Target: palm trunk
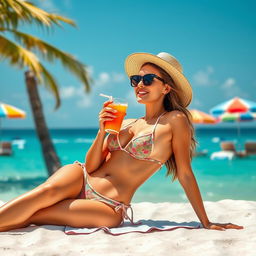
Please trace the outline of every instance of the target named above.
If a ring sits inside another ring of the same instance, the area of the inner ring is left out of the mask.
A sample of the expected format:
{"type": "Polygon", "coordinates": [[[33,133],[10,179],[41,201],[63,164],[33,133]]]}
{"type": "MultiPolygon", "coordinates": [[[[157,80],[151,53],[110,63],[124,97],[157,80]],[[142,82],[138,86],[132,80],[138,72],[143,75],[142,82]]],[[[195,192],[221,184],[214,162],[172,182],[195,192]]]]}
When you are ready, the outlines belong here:
{"type": "Polygon", "coordinates": [[[33,113],[34,123],[35,121],[36,131],[41,145],[42,151],[49,176],[53,174],[55,171],[61,167],[60,161],[57,155],[49,133],[48,127],[47,127],[43,112],[43,108],[41,102],[37,87],[37,82],[33,72],[32,71],[29,71],[25,72],[25,78],[28,95],[29,95],[30,103],[33,113]]]}

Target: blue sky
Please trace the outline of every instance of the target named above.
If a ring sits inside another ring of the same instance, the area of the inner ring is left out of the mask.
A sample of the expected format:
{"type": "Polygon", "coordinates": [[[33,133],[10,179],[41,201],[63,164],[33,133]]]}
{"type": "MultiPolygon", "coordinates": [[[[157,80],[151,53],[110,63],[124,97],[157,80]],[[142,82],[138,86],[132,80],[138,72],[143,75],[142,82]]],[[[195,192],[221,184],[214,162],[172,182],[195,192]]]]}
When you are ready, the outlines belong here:
{"type": "MultiPolygon", "coordinates": [[[[74,28],[67,25],[62,29],[56,28],[54,33],[45,33],[35,27],[23,29],[76,56],[79,60],[88,65],[94,83],[90,94],[85,94],[81,83],[68,72],[57,62],[46,65],[59,81],[62,104],[58,110],[54,112],[54,100],[52,96],[44,87],[40,85],[40,93],[48,126],[52,128],[65,128],[77,127],[81,128],[98,127],[98,114],[104,99],[98,96],[100,92],[128,99],[129,107],[127,117],[139,117],[144,115],[144,106],[136,103],[133,91],[125,74],[123,64],[126,56],[134,52],[147,52],[155,54],[163,51],[171,53],[181,62],[185,75],[192,85],[194,96],[189,108],[195,108],[208,112],[214,106],[235,96],[256,101],[256,79],[255,74],[256,46],[256,6],[255,1],[231,1],[225,0],[205,1],[174,1],[160,0],[156,1],[142,0],[126,0],[122,1],[114,0],[102,0],[86,1],[82,0],[44,1],[36,0],[39,6],[49,11],[53,11],[66,16],[76,21],[78,28],[74,28]]],[[[34,126],[25,85],[23,71],[9,66],[7,62],[1,62],[0,67],[0,101],[14,105],[26,111],[28,117],[23,120],[2,120],[3,128],[30,128],[34,126]]]]}

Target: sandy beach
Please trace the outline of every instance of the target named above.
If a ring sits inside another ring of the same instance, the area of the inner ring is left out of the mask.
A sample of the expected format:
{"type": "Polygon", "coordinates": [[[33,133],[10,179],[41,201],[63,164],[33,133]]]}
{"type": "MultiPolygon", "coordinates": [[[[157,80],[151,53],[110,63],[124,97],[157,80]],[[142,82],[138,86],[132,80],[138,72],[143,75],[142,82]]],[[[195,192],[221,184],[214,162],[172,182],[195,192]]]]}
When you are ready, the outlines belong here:
{"type": "MultiPolygon", "coordinates": [[[[115,236],[108,234],[101,230],[89,235],[65,235],[63,226],[44,225],[39,227],[35,226],[31,226],[27,228],[0,233],[0,255],[6,256],[21,255],[88,255],[92,256],[101,255],[174,255],[178,256],[191,255],[201,255],[216,256],[231,255],[256,256],[256,201],[230,200],[227,199],[216,202],[205,202],[205,206],[210,220],[214,222],[230,222],[244,226],[244,230],[235,230],[217,231],[202,229],[193,229],[191,230],[182,228],[171,231],[157,231],[145,234],[137,233],[132,233],[115,236]]],[[[199,222],[189,203],[154,203],[144,202],[133,204],[135,220],[167,220],[179,223],[186,222],[199,222]]]]}

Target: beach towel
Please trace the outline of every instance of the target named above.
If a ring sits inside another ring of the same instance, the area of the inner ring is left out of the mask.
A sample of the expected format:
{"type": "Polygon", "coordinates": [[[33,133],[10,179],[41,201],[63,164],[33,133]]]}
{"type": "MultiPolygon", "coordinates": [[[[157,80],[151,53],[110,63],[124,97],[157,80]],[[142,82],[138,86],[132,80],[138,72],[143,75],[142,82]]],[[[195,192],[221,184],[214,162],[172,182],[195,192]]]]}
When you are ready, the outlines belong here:
{"type": "Polygon", "coordinates": [[[107,233],[115,236],[134,232],[143,233],[148,233],[156,231],[169,231],[181,228],[192,229],[196,229],[201,228],[201,224],[197,222],[184,222],[182,223],[172,222],[164,220],[140,220],[138,225],[132,225],[130,222],[126,221],[120,226],[115,228],[102,227],[94,228],[76,228],[68,226],[65,227],[65,232],[67,235],[90,234],[98,231],[101,230],[105,231],[107,233]]]}

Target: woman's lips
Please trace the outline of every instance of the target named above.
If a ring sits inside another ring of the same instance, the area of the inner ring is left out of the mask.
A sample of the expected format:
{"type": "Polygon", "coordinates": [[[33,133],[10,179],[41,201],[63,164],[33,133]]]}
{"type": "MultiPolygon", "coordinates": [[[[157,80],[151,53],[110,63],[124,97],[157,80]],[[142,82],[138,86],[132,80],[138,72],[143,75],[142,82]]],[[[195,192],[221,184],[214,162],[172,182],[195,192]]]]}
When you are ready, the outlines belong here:
{"type": "Polygon", "coordinates": [[[140,91],[136,94],[139,96],[143,96],[149,93],[145,91],[140,91]]]}

